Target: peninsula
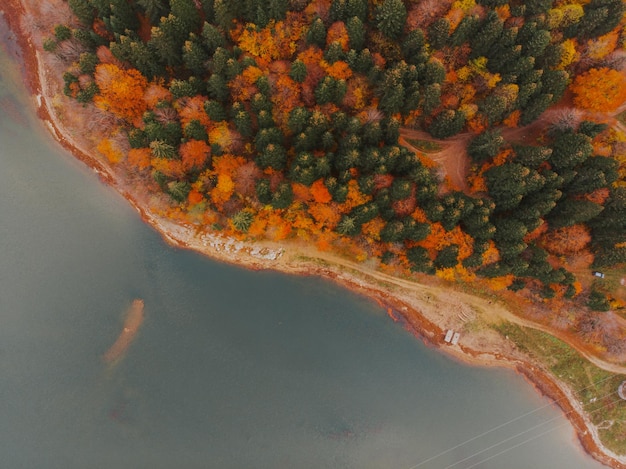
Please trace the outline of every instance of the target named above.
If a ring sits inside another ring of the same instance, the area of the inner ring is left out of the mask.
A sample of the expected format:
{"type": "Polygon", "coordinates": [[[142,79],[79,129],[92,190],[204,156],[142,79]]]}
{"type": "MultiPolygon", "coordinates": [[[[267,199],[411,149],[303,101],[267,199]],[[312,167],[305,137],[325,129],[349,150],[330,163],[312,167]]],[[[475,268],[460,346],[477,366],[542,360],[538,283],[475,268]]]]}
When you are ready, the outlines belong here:
{"type": "MultiPolygon", "coordinates": [[[[276,0],[241,2],[198,0],[9,0],[0,8],[22,44],[24,71],[40,115],[57,139],[127,198],[168,241],[226,262],[305,275],[322,275],[373,298],[425,342],[472,364],[514,367],[556,402],[573,424],[586,451],[612,468],[626,468],[626,406],[616,393],[626,374],[626,280],[626,173],[624,3],[620,0],[563,1],[449,0],[276,0]],[[460,333],[451,343],[445,340],[448,329],[460,333]]],[[[143,319],[143,304],[135,303],[126,328],[104,358],[109,362],[124,353],[143,319]]]]}

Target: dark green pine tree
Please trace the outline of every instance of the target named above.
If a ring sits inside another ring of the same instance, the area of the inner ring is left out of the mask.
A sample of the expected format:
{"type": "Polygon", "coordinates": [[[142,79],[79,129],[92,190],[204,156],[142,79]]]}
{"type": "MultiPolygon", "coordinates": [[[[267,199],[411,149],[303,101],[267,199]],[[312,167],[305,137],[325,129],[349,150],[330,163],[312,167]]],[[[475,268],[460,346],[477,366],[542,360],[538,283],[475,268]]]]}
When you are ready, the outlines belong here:
{"type": "Polygon", "coordinates": [[[298,59],[293,62],[291,66],[289,74],[291,78],[295,81],[299,83],[303,83],[306,79],[307,73],[306,65],[302,61],[298,59]]]}
{"type": "Polygon", "coordinates": [[[142,8],[146,16],[152,25],[158,25],[161,18],[169,14],[169,4],[168,0],[137,0],[138,5],[142,8]]]}
{"type": "Polygon", "coordinates": [[[434,266],[437,268],[450,268],[455,266],[458,264],[458,260],[459,246],[455,244],[450,245],[445,247],[440,251],[434,261],[434,266]]]}
{"type": "Polygon", "coordinates": [[[407,16],[406,8],[402,0],[384,0],[376,9],[375,17],[377,26],[380,31],[390,39],[395,39],[401,36],[404,29],[407,16]]]}
{"type": "Polygon", "coordinates": [[[450,31],[451,27],[449,20],[446,18],[440,18],[433,22],[428,29],[428,41],[431,47],[438,50],[443,48],[448,44],[450,31]]]}
{"type": "Polygon", "coordinates": [[[480,24],[479,16],[475,15],[466,15],[461,21],[450,37],[449,42],[451,46],[457,47],[469,41],[476,32],[480,24]]]}
{"type": "Polygon", "coordinates": [[[312,22],[306,36],[307,43],[321,47],[319,48],[324,48],[326,43],[326,28],[321,18],[317,17],[312,22]]]}
{"type": "Polygon", "coordinates": [[[179,19],[170,14],[169,16],[162,19],[158,27],[153,28],[150,41],[148,43],[148,47],[153,50],[161,63],[172,68],[182,63],[181,49],[188,35],[179,19]]]}
{"type": "Polygon", "coordinates": [[[593,148],[590,137],[581,133],[575,133],[571,131],[559,131],[554,134],[553,140],[550,145],[552,149],[552,153],[550,158],[550,162],[557,171],[562,169],[573,168],[582,163],[593,153],[593,148]]]}
{"type": "Polygon", "coordinates": [[[472,139],[467,148],[468,153],[475,163],[481,164],[495,157],[500,151],[505,141],[499,129],[491,129],[485,131],[472,139]]]}
{"type": "Polygon", "coordinates": [[[248,137],[252,136],[253,130],[252,125],[252,121],[249,113],[245,109],[241,109],[235,114],[233,118],[233,122],[238,132],[244,137],[248,137]]]}
{"type": "Polygon", "coordinates": [[[283,209],[288,208],[291,204],[293,200],[293,193],[291,183],[287,181],[282,181],[278,186],[276,190],[273,194],[271,204],[275,209],[283,209]]]}
{"type": "Polygon", "coordinates": [[[470,39],[470,45],[472,49],[471,56],[474,58],[486,55],[491,47],[498,39],[502,33],[504,24],[495,11],[490,11],[488,13],[475,33],[470,39]]]}
{"type": "Polygon", "coordinates": [[[178,18],[181,23],[183,28],[187,33],[192,32],[197,32],[202,25],[202,18],[200,12],[197,7],[197,4],[195,0],[170,0],[171,14],[178,18]]]}
{"type": "Polygon", "coordinates": [[[556,228],[560,227],[571,226],[576,224],[588,222],[600,214],[603,210],[603,206],[587,200],[579,200],[568,197],[558,202],[556,207],[550,212],[547,218],[551,226],[556,228]]]}
{"type": "Polygon", "coordinates": [[[289,5],[289,0],[268,0],[267,11],[269,18],[277,20],[282,20],[285,18],[289,5]]]}
{"type": "Polygon", "coordinates": [[[202,43],[206,50],[209,55],[213,55],[218,48],[226,46],[226,41],[221,31],[213,25],[205,22],[202,31],[202,43]]]}
{"type": "Polygon", "coordinates": [[[88,0],[68,0],[69,7],[83,25],[91,25],[94,19],[95,15],[95,11],[93,7],[88,0]]]}
{"type": "Polygon", "coordinates": [[[132,31],[136,31],[139,26],[138,13],[133,3],[130,3],[125,0],[111,0],[109,5],[111,14],[108,18],[104,18],[105,24],[107,24],[112,32],[118,34],[124,34],[127,30],[132,31]]]}
{"type": "Polygon", "coordinates": [[[182,56],[185,67],[197,77],[202,77],[207,71],[207,64],[209,59],[209,55],[201,44],[200,39],[195,34],[191,33],[190,35],[190,39],[184,43],[182,51],[182,56]]]}
{"type": "Polygon", "coordinates": [[[350,48],[359,51],[364,47],[365,43],[365,39],[366,33],[364,24],[358,16],[353,16],[347,20],[346,25],[349,41],[350,48]]]}
{"type": "Polygon", "coordinates": [[[457,110],[445,109],[437,115],[431,124],[428,130],[435,138],[446,138],[454,135],[460,132],[464,127],[466,118],[464,112],[457,110]]]}

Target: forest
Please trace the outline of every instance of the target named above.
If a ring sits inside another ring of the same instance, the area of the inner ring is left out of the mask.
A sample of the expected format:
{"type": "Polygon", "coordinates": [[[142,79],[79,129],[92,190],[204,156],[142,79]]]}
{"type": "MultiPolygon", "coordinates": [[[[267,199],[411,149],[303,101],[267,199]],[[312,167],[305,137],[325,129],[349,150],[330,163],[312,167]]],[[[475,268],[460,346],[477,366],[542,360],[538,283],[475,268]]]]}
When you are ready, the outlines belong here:
{"type": "Polygon", "coordinates": [[[626,262],[626,136],[607,123],[626,100],[625,3],[617,0],[67,0],[76,18],[53,29],[43,48],[66,62],[64,94],[116,116],[117,133],[101,140],[97,150],[113,164],[124,168],[147,188],[169,199],[171,217],[246,239],[302,239],[322,249],[344,253],[359,261],[376,260],[378,268],[401,275],[430,274],[452,281],[469,282],[478,279],[491,289],[519,291],[539,301],[575,299],[600,312],[611,308],[612,297],[599,289],[584,291],[576,275],[626,262]],[[462,182],[454,181],[429,154],[401,136],[413,132],[426,136],[424,141],[463,141],[468,168],[462,182]],[[549,123],[540,120],[547,111],[565,110],[549,123]]]}

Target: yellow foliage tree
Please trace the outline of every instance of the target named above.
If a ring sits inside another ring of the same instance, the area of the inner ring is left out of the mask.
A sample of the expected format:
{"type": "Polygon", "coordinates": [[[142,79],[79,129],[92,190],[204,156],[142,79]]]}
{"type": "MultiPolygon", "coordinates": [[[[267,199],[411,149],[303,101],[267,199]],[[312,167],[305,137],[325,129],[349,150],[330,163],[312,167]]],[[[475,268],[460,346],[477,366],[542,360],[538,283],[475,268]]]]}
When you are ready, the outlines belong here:
{"type": "Polygon", "coordinates": [[[121,151],[117,148],[111,140],[106,138],[101,140],[97,147],[97,149],[101,154],[107,158],[110,163],[119,163],[123,159],[123,155],[121,151]]]}

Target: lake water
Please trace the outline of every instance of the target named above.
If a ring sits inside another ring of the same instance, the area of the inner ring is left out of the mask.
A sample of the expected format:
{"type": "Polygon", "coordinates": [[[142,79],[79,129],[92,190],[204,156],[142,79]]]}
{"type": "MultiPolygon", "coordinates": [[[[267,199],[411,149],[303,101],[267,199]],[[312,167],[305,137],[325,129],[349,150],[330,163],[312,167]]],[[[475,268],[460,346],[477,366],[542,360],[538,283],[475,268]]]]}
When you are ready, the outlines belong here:
{"type": "Polygon", "coordinates": [[[0,115],[0,468],[325,468],[456,469],[603,468],[583,453],[561,412],[511,371],[465,367],[426,347],[389,318],[377,305],[320,279],[291,277],[267,272],[256,273],[216,263],[195,254],[167,246],[114,191],[103,185],[91,171],[58,147],[38,123],[5,51],[1,57],[0,115]],[[121,331],[124,311],[136,297],[145,299],[146,320],[126,356],[114,368],[104,364],[101,357],[121,331]]]}

